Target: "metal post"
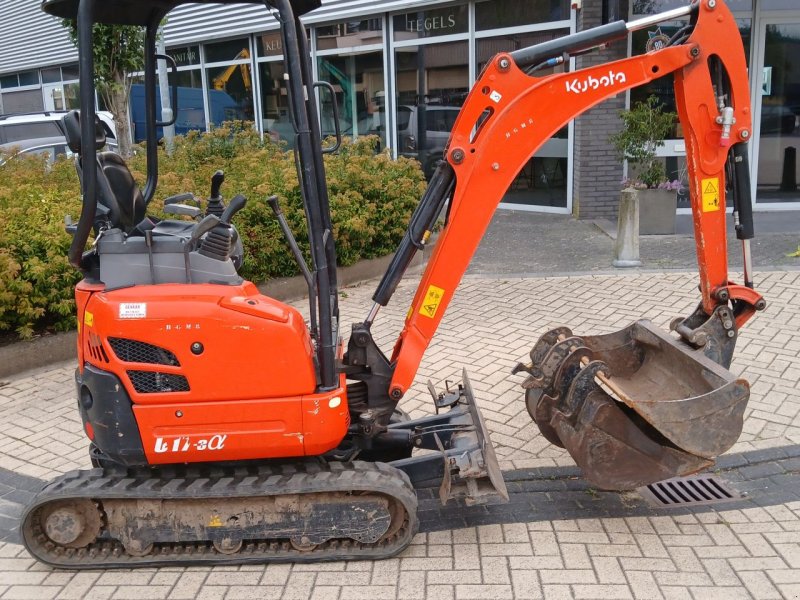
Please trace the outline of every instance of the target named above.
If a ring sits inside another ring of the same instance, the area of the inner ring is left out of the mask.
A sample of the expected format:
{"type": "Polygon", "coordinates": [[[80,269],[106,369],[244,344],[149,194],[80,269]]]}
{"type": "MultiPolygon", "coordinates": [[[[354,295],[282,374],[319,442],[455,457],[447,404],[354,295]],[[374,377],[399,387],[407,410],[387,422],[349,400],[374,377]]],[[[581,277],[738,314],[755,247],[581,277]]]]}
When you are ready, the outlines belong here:
{"type": "MultiPolygon", "coordinates": [[[[168,122],[172,120],[173,116],[173,108],[171,104],[169,93],[169,84],[166,60],[158,60],[158,75],[161,104],[161,121],[168,122]]],[[[175,128],[173,124],[162,128],[166,151],[167,155],[171,155],[174,149],[175,128]]],[[[161,25],[158,30],[157,47],[157,54],[166,54],[163,30],[161,25]]],[[[174,82],[176,86],[178,82],[174,82]]]]}

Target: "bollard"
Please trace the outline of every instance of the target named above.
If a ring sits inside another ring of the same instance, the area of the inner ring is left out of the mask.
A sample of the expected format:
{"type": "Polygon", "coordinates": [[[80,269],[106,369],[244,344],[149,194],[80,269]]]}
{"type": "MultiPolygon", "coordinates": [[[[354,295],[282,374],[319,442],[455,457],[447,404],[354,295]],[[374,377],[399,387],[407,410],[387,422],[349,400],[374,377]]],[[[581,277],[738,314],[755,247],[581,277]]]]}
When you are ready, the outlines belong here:
{"type": "Polygon", "coordinates": [[[618,221],[617,236],[615,243],[613,266],[620,268],[637,267],[642,265],[639,259],[639,202],[637,189],[627,188],[621,192],[618,221]]]}

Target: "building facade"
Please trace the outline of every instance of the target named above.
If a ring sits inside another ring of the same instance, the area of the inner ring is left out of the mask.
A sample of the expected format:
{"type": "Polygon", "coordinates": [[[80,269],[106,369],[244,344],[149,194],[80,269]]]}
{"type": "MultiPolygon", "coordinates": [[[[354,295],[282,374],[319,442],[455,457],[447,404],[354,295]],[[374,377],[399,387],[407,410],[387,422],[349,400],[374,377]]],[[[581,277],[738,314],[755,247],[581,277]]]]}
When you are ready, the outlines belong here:
{"type": "MultiPolygon", "coordinates": [[[[453,122],[470,88],[487,61],[499,51],[511,51],[621,18],[631,19],[681,6],[685,0],[480,0],[467,1],[379,0],[323,0],[322,7],[306,16],[316,78],[333,85],[344,135],[374,135],[396,155],[417,158],[428,176],[441,156],[453,122]]],[[[163,30],[167,51],[178,64],[178,117],[177,132],[207,128],[229,119],[251,119],[262,134],[292,143],[278,24],[262,6],[186,5],[171,12],[163,30]]],[[[797,187],[797,149],[800,138],[800,4],[797,0],[728,0],[739,22],[750,66],[754,120],[751,166],[756,210],[800,209],[800,192],[797,187]]],[[[520,172],[500,207],[613,218],[625,173],[607,138],[620,127],[619,110],[654,93],[668,107],[675,107],[669,75],[628,94],[621,94],[584,114],[550,138],[520,172]]],[[[6,0],[11,5],[0,25],[0,113],[73,108],[77,103],[77,54],[59,21],[39,11],[39,0],[6,0]]],[[[629,41],[611,44],[604,50],[571,59],[573,69],[638,54],[683,26],[675,21],[633,35],[629,41]]],[[[685,178],[684,147],[677,130],[659,151],[673,180],[685,178]]],[[[131,106],[134,135],[138,139],[145,128],[141,77],[134,77],[131,106]]],[[[334,133],[331,93],[322,90],[319,99],[322,133],[334,133]]],[[[679,197],[679,211],[688,211],[688,198],[679,197]]]]}

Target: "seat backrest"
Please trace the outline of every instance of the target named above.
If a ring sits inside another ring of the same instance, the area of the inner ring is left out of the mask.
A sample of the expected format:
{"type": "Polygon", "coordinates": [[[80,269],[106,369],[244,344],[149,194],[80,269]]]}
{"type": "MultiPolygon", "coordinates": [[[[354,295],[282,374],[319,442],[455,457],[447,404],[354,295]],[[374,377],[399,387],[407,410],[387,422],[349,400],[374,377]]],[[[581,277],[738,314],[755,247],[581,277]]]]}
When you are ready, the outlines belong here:
{"type": "MultiPolygon", "coordinates": [[[[146,206],[141,192],[123,159],[114,152],[106,151],[97,154],[97,193],[98,203],[106,209],[107,219],[112,227],[121,229],[124,233],[129,233],[144,219],[146,206]]],[[[69,148],[81,157],[78,170],[84,169],[81,144],[80,127],[80,114],[78,110],[72,110],[62,120],[64,132],[69,148]]],[[[101,121],[95,117],[95,143],[98,150],[102,149],[106,143],[105,130],[101,121]]]]}

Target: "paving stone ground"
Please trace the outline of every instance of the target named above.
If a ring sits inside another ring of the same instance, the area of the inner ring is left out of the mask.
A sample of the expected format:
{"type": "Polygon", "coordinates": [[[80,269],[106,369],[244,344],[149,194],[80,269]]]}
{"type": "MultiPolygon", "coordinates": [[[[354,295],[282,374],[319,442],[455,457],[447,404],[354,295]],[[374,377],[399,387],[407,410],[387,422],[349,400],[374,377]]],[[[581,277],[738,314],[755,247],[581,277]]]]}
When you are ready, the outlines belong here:
{"type": "MultiPolygon", "coordinates": [[[[402,405],[416,417],[433,411],[424,383],[459,380],[461,369],[467,367],[503,469],[507,471],[512,501],[505,506],[439,508],[432,489],[420,491],[422,532],[399,558],[383,561],[321,564],[76,572],[54,570],[35,562],[16,542],[0,542],[0,599],[103,598],[233,599],[238,598],[392,599],[663,598],[800,598],[800,282],[799,271],[773,271],[759,275],[756,286],[770,302],[766,311],[754,317],[741,333],[732,371],[750,380],[752,393],[741,438],[719,465],[721,476],[749,496],[735,503],[675,512],[648,508],[636,494],[599,493],[584,484],[566,452],[545,442],[523,407],[520,377],[510,375],[511,368],[525,356],[540,334],[553,325],[568,324],[578,333],[609,333],[645,316],[664,328],[673,317],[689,314],[698,300],[693,273],[660,273],[528,278],[472,276],[466,277],[420,367],[416,383],[402,405]]],[[[89,463],[73,395],[72,364],[62,364],[6,379],[0,391],[0,531],[9,541],[22,504],[43,480],[89,463]]],[[[416,286],[414,277],[402,283],[390,306],[382,310],[374,326],[376,340],[388,352],[396,336],[416,286]]],[[[342,291],[343,324],[362,320],[368,311],[375,281],[342,291]]]]}

